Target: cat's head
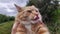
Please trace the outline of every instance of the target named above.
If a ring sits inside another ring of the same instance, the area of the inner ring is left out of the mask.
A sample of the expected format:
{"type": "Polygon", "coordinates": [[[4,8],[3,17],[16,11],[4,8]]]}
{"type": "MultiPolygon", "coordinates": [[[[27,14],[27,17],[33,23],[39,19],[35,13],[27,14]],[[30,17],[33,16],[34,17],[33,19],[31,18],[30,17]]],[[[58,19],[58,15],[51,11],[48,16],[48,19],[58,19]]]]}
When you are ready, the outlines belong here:
{"type": "Polygon", "coordinates": [[[39,19],[41,19],[41,15],[39,15],[39,11],[36,7],[32,5],[33,6],[21,7],[20,7],[15,4],[16,7],[18,11],[18,15],[17,13],[19,19],[25,21],[26,21],[30,20],[35,21],[39,19]]]}

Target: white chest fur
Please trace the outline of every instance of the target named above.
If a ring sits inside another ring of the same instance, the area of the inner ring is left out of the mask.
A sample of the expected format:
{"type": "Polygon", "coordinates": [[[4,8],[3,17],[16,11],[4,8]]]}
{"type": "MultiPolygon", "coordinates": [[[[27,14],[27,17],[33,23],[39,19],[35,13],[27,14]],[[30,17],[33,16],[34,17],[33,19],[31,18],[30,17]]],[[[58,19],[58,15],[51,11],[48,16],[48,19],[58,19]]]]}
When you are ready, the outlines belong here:
{"type": "Polygon", "coordinates": [[[27,25],[24,26],[27,28],[30,32],[31,30],[31,24],[27,25]]]}
{"type": "Polygon", "coordinates": [[[36,33],[32,31],[31,28],[31,24],[27,25],[25,25],[25,26],[27,30],[27,34],[34,34],[36,33]]]}
{"type": "Polygon", "coordinates": [[[21,20],[21,23],[25,25],[25,27],[27,30],[27,34],[34,34],[34,33],[31,29],[31,22],[27,22],[23,21],[23,23],[21,20]]]}

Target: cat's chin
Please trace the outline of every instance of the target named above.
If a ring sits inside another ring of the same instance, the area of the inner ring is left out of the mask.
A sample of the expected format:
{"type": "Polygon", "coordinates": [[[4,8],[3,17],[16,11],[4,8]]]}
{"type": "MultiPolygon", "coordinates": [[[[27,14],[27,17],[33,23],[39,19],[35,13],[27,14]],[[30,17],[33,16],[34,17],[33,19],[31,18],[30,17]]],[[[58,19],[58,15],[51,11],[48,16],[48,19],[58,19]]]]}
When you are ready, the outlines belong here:
{"type": "Polygon", "coordinates": [[[38,19],[36,20],[31,20],[31,24],[32,22],[33,24],[39,22],[37,21],[41,21],[38,19]]]}

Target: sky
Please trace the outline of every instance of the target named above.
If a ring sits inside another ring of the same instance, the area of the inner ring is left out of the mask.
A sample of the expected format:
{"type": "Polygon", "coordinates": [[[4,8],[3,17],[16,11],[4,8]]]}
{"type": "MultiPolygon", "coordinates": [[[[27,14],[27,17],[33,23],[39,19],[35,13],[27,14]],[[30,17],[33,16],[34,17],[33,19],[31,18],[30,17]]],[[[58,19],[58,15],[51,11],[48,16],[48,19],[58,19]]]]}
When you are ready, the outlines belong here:
{"type": "Polygon", "coordinates": [[[0,0],[0,14],[3,14],[9,16],[15,16],[17,13],[16,7],[13,5],[16,4],[22,7],[26,6],[26,5],[28,1],[29,0],[0,0]]]}
{"type": "MultiPolygon", "coordinates": [[[[16,4],[22,7],[26,6],[26,3],[27,5],[28,0],[0,0],[0,14],[3,14],[9,16],[16,16],[17,12],[16,7],[13,5],[16,4]]],[[[60,5],[60,2],[59,3],[60,5]]]]}
{"type": "Polygon", "coordinates": [[[60,5],[60,2],[59,3],[60,5]]]}

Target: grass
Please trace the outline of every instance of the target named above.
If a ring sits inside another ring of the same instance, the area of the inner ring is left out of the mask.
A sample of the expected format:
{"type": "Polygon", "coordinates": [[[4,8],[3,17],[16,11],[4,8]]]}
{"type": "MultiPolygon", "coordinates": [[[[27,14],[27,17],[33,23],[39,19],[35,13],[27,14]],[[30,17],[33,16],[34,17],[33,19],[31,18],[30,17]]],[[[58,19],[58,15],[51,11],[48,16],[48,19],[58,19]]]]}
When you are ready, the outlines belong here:
{"type": "Polygon", "coordinates": [[[13,21],[8,21],[10,22],[7,22],[0,24],[0,34],[11,34],[11,28],[13,24],[13,21]]]}

